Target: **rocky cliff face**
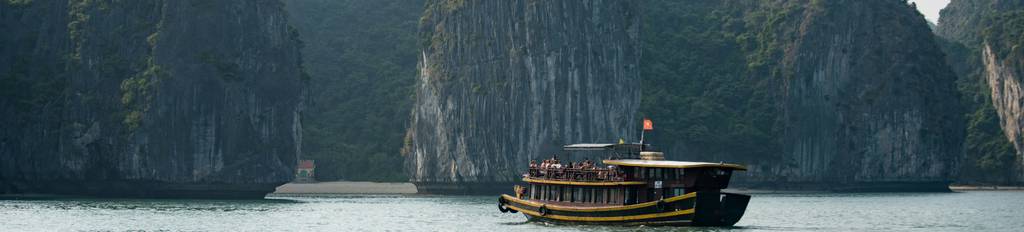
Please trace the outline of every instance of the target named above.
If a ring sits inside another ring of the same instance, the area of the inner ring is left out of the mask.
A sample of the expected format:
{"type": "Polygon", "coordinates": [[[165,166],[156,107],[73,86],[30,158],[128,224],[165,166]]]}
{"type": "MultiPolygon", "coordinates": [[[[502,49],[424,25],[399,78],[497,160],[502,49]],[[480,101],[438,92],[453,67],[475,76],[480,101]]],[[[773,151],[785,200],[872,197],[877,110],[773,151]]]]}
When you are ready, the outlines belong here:
{"type": "Polygon", "coordinates": [[[941,188],[956,175],[958,158],[961,150],[962,130],[954,83],[955,76],[946,64],[923,17],[902,1],[781,1],[773,2],[723,1],[719,3],[654,1],[648,16],[658,28],[645,28],[644,33],[661,34],[657,38],[687,38],[699,41],[647,40],[648,51],[673,47],[678,54],[663,54],[655,60],[643,59],[644,78],[663,80],[645,85],[644,93],[669,93],[664,99],[682,99],[693,111],[658,116],[665,104],[649,104],[645,95],[644,113],[653,118],[678,116],[688,121],[661,126],[660,130],[680,135],[669,153],[677,159],[726,160],[749,164],[751,169],[738,179],[742,183],[772,188],[859,189],[898,189],[941,188]],[[665,69],[676,66],[686,67],[690,70],[722,70],[725,74],[665,69]],[[673,88],[690,90],[688,86],[706,86],[692,89],[696,94],[672,93],[673,88]],[[666,19],[678,22],[658,23],[666,19]]]}
{"type": "Polygon", "coordinates": [[[810,3],[799,24],[798,39],[786,52],[784,63],[793,73],[783,83],[783,121],[785,125],[785,157],[781,167],[770,172],[787,181],[834,181],[842,184],[876,182],[948,182],[954,176],[961,147],[961,123],[954,84],[955,76],[946,65],[926,23],[916,11],[899,1],[830,1],[825,3],[810,3]]]}
{"type": "Polygon", "coordinates": [[[316,176],[319,180],[405,181],[409,179],[402,170],[404,157],[399,153],[410,121],[418,59],[420,55],[417,32],[424,4],[421,0],[286,0],[290,20],[304,41],[303,56],[310,75],[309,104],[305,113],[302,158],[315,160],[317,165],[316,176]]]}
{"type": "Polygon", "coordinates": [[[4,74],[3,87],[21,90],[3,98],[0,111],[4,111],[2,142],[0,146],[0,190],[6,193],[56,193],[147,196],[261,196],[278,185],[291,180],[296,157],[300,152],[303,85],[297,35],[288,25],[282,2],[274,1],[72,1],[6,1],[0,4],[3,28],[19,32],[1,35],[4,49],[0,73],[4,74]]]}
{"type": "Polygon", "coordinates": [[[977,46],[985,40],[983,32],[985,28],[989,27],[992,22],[991,17],[1010,11],[1024,9],[1024,1],[1016,0],[952,0],[940,13],[940,18],[935,33],[944,38],[971,46],[977,46]]]}
{"type": "MultiPolygon", "coordinates": [[[[1021,82],[1024,77],[1024,60],[1017,56],[1017,58],[1009,59],[997,56],[991,46],[986,46],[983,55],[984,58],[986,79],[991,90],[991,94],[992,102],[999,116],[1004,133],[1019,153],[1015,160],[1011,160],[1016,164],[1009,166],[1019,170],[1024,164],[1020,156],[1020,151],[1024,151],[1024,106],[1024,86],[1021,82]]],[[[1017,177],[1016,181],[1024,180],[1024,172],[1017,172],[1017,177]]]]}
{"type": "Polygon", "coordinates": [[[640,54],[638,9],[635,2],[610,0],[588,1],[438,1],[428,1],[420,26],[422,52],[413,117],[405,152],[407,169],[411,180],[417,183],[421,191],[474,191],[469,185],[515,181],[530,159],[544,158],[559,150],[562,144],[590,142],[616,141],[620,138],[635,138],[640,91],[637,65],[640,54]]]}
{"type": "Polygon", "coordinates": [[[981,0],[977,1],[953,1],[942,11],[940,21],[935,33],[949,42],[943,47],[949,56],[949,61],[960,76],[960,89],[967,98],[964,102],[971,103],[979,110],[968,112],[968,124],[964,170],[965,174],[962,181],[986,184],[1009,184],[1022,181],[1021,156],[1022,144],[1021,140],[1019,68],[1016,51],[1013,47],[1022,43],[1017,35],[1024,32],[1018,11],[1024,10],[1024,1],[1014,0],[981,0]]]}

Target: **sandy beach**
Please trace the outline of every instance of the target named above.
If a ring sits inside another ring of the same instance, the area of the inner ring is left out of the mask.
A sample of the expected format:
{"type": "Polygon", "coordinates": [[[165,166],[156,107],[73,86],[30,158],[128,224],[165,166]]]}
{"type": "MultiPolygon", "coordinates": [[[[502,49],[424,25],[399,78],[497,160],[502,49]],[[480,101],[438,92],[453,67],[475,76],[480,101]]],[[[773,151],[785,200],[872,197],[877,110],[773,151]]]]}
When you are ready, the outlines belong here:
{"type": "Polygon", "coordinates": [[[271,193],[271,196],[294,195],[303,195],[356,194],[414,194],[418,192],[412,183],[395,183],[363,182],[335,181],[333,182],[299,183],[289,183],[278,187],[274,193],[271,193]]]}
{"type": "Polygon", "coordinates": [[[1024,186],[977,186],[955,185],[950,185],[950,189],[954,191],[1024,191],[1024,186]]]}

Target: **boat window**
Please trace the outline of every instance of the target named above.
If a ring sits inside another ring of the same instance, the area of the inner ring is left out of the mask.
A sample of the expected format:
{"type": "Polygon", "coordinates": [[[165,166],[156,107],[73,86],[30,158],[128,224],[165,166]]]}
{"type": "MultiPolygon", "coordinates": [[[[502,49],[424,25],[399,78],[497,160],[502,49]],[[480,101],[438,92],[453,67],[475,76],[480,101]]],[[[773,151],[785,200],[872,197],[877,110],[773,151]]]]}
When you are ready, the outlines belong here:
{"type": "Polygon", "coordinates": [[[615,190],[617,191],[615,202],[620,204],[624,202],[623,200],[624,196],[625,188],[619,188],[615,190]]]}
{"type": "Polygon", "coordinates": [[[592,189],[589,187],[588,187],[584,189],[584,194],[585,196],[583,200],[584,203],[590,203],[592,198],[593,192],[592,194],[592,189]]]}
{"type": "Polygon", "coordinates": [[[552,200],[555,201],[559,201],[560,199],[560,194],[559,190],[560,186],[552,186],[551,193],[552,191],[552,200]]]}
{"type": "Polygon", "coordinates": [[[630,188],[627,188],[623,190],[627,190],[623,193],[623,203],[628,204],[630,203],[630,188]]]}
{"type": "Polygon", "coordinates": [[[546,200],[546,187],[545,185],[541,185],[539,190],[540,200],[546,200]]]}
{"type": "Polygon", "coordinates": [[[615,203],[616,200],[617,202],[618,196],[618,188],[611,188],[613,189],[608,189],[608,203],[615,203]]]}
{"type": "Polygon", "coordinates": [[[561,195],[559,189],[560,191],[561,186],[553,186],[552,190],[553,200],[556,201],[560,201],[561,199],[561,195]]]}
{"type": "Polygon", "coordinates": [[[555,186],[548,186],[548,200],[551,201],[556,200],[555,186]]]}
{"type": "Polygon", "coordinates": [[[601,197],[601,202],[608,203],[608,202],[611,198],[611,196],[612,195],[608,194],[608,190],[611,190],[609,189],[601,189],[601,194],[605,196],[603,197],[601,197]]]}
{"type": "Polygon", "coordinates": [[[542,194],[542,186],[540,185],[535,185],[533,189],[532,187],[533,196],[534,194],[534,199],[542,200],[543,199],[542,194]]]}
{"type": "Polygon", "coordinates": [[[568,202],[572,202],[572,192],[573,186],[567,186],[563,188],[563,201],[568,202]]]}
{"type": "Polygon", "coordinates": [[[589,189],[586,187],[581,187],[581,202],[585,203],[588,202],[589,196],[589,189]]]}
{"type": "Polygon", "coordinates": [[[557,189],[555,186],[550,186],[549,191],[549,200],[556,201],[557,201],[558,196],[557,189]]]}
{"type": "Polygon", "coordinates": [[[671,197],[680,196],[685,194],[685,192],[683,188],[669,188],[671,189],[666,189],[666,197],[671,197]]]}
{"type": "Polygon", "coordinates": [[[595,188],[591,188],[590,190],[591,194],[590,198],[588,202],[589,203],[596,203],[597,195],[597,190],[595,188]]]}
{"type": "Polygon", "coordinates": [[[561,193],[560,189],[561,191],[562,186],[556,186],[553,188],[554,200],[556,201],[560,201],[562,200],[561,193]]]}
{"type": "Polygon", "coordinates": [[[574,187],[572,186],[568,186],[566,187],[565,188],[563,193],[564,197],[564,199],[563,200],[567,202],[573,202],[573,191],[574,187]]]}

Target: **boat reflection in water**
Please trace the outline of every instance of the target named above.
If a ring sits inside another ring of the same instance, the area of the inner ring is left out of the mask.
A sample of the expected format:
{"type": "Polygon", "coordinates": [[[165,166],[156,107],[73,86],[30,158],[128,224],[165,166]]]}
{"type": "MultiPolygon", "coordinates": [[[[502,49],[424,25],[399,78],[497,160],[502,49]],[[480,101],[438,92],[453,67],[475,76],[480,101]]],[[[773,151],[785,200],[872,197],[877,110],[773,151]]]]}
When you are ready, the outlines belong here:
{"type": "Polygon", "coordinates": [[[688,226],[731,226],[740,220],[750,199],[749,195],[722,192],[728,185],[732,172],[736,170],[747,170],[743,166],[734,164],[673,161],[664,160],[663,152],[644,151],[648,146],[641,144],[577,144],[564,146],[565,151],[603,151],[614,157],[603,161],[603,165],[595,165],[587,161],[577,164],[564,164],[554,159],[537,164],[531,162],[529,172],[523,175],[524,186],[516,186],[514,195],[503,194],[498,200],[499,211],[510,213],[522,213],[531,221],[583,224],[641,225],[688,226]]]}

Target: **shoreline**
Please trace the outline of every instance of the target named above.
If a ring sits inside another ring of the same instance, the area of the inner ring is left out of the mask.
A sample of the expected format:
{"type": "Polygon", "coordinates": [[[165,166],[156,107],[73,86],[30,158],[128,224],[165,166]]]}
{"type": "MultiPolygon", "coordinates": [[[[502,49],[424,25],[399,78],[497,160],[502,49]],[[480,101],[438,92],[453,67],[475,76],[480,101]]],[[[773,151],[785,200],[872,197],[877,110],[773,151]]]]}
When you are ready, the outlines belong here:
{"type": "Polygon", "coordinates": [[[277,187],[275,191],[267,195],[268,197],[277,196],[295,196],[326,195],[349,194],[417,194],[416,188],[412,183],[406,182],[389,183],[381,182],[338,181],[329,181],[327,182],[299,183],[288,183],[277,187]]]}
{"type": "MultiPolygon", "coordinates": [[[[275,191],[266,195],[270,197],[293,196],[321,196],[355,194],[395,194],[400,195],[423,194],[430,194],[428,193],[420,193],[417,189],[416,185],[410,182],[374,182],[352,181],[327,181],[325,182],[299,183],[290,183],[277,187],[275,191]]],[[[833,191],[807,190],[768,189],[740,187],[725,189],[725,191],[744,194],[793,194],[836,193],[833,191]]],[[[1024,192],[1024,186],[985,186],[963,185],[950,185],[948,189],[952,192],[971,191],[1020,191],[1024,192]]]]}
{"type": "Polygon", "coordinates": [[[964,185],[950,185],[950,190],[955,191],[1024,191],[1024,186],[986,186],[964,185]]]}

